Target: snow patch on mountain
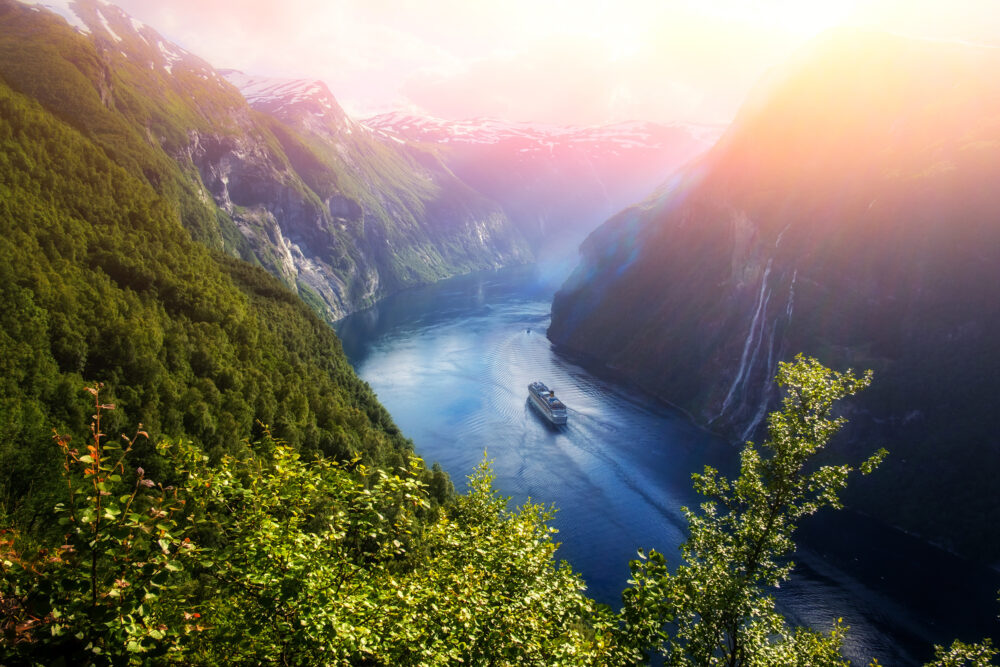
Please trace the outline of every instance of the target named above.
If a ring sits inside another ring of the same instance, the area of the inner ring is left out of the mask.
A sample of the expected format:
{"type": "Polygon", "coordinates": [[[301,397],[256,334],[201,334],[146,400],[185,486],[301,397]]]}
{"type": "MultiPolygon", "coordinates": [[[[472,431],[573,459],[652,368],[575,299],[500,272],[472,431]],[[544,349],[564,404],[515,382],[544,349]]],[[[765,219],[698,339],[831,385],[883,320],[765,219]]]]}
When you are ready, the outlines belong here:
{"type": "Polygon", "coordinates": [[[90,34],[91,30],[72,8],[75,3],[73,0],[50,0],[43,2],[36,0],[17,0],[22,4],[32,6],[37,12],[46,9],[58,15],[68,22],[71,27],[84,34],[90,34]]]}
{"type": "Polygon", "coordinates": [[[253,76],[236,70],[220,70],[227,80],[239,89],[250,104],[275,101],[288,105],[314,100],[327,109],[334,109],[331,95],[323,82],[309,79],[289,79],[253,76]]]}
{"type": "Polygon", "coordinates": [[[119,42],[123,41],[121,37],[112,29],[103,11],[99,10],[97,13],[102,25],[104,29],[112,38],[115,42],[119,42]]]}
{"type": "Polygon", "coordinates": [[[130,23],[133,29],[143,41],[149,44],[149,42],[143,33],[147,26],[139,20],[129,17],[130,23]]]}
{"type": "Polygon", "coordinates": [[[224,69],[218,72],[230,83],[237,87],[251,106],[263,112],[281,116],[294,117],[296,122],[322,135],[339,134],[351,134],[358,125],[348,117],[323,81],[315,79],[289,79],[249,75],[238,70],[224,69]]]}
{"type": "Polygon", "coordinates": [[[172,73],[173,66],[177,64],[187,56],[188,52],[169,42],[158,39],[156,45],[165,62],[164,68],[168,73],[172,73]]]}

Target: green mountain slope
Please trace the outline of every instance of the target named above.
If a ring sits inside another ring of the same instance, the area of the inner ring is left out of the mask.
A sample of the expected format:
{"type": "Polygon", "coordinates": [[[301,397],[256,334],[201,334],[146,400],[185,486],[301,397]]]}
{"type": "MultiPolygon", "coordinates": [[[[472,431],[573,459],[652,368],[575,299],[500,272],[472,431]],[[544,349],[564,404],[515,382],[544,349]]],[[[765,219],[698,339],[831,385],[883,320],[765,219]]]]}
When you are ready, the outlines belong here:
{"type": "Polygon", "coordinates": [[[259,421],[271,425],[278,436],[302,450],[342,458],[359,455],[369,462],[390,466],[404,462],[410,447],[367,386],[353,374],[331,329],[283,285],[263,271],[194,241],[180,223],[176,207],[141,175],[115,163],[99,145],[5,85],[0,85],[0,309],[0,487],[8,492],[0,502],[16,513],[33,512],[45,489],[60,464],[50,443],[51,431],[84,433],[90,417],[79,397],[85,382],[104,381],[110,389],[109,401],[119,404],[105,430],[114,434],[143,422],[155,441],[161,434],[192,438],[215,456],[240,449],[242,440],[260,435],[259,421]]]}
{"type": "Polygon", "coordinates": [[[240,103],[237,93],[220,89],[207,96],[202,81],[180,76],[174,85],[119,56],[120,63],[99,51],[95,44],[108,44],[109,38],[91,40],[70,28],[60,17],[8,0],[0,4],[0,75],[10,87],[37,100],[54,115],[77,128],[100,147],[109,158],[149,184],[177,205],[185,225],[195,237],[212,246],[237,251],[246,246],[231,223],[221,226],[212,207],[205,206],[204,197],[192,180],[168,155],[186,142],[186,127],[205,128],[212,122],[197,108],[191,108],[189,100],[197,94],[204,100],[199,107],[210,109],[214,118],[226,119],[224,110],[240,103]]]}
{"type": "Polygon", "coordinates": [[[11,88],[38,100],[44,107],[85,134],[113,160],[149,184],[176,207],[186,227],[197,240],[264,266],[331,320],[401,288],[468,271],[529,260],[531,251],[495,205],[472,193],[449,173],[427,169],[405,152],[348,134],[320,137],[286,119],[253,110],[240,93],[206,62],[166,41],[152,29],[133,21],[117,7],[91,0],[73,3],[74,11],[90,32],[83,34],[49,11],[8,0],[0,0],[0,76],[11,88]]]}

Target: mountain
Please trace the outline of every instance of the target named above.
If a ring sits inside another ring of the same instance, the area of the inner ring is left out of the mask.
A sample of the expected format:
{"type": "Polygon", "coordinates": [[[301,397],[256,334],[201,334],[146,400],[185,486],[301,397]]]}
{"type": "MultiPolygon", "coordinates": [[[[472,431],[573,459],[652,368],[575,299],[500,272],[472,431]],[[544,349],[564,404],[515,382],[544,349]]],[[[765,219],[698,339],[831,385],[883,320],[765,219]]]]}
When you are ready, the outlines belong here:
{"type": "Polygon", "coordinates": [[[452,274],[531,260],[532,252],[497,205],[458,179],[431,153],[405,145],[378,141],[368,129],[348,117],[323,82],[312,80],[282,80],[248,76],[230,69],[222,73],[241,91],[251,106],[281,124],[272,128],[293,168],[311,191],[317,194],[339,228],[355,235],[352,240],[361,250],[356,265],[375,264],[374,287],[364,297],[365,303],[412,284],[436,280],[452,274]]]}
{"type": "Polygon", "coordinates": [[[175,202],[179,216],[196,239],[265,266],[327,318],[334,319],[399,289],[464,272],[530,260],[532,252],[495,203],[469,189],[428,153],[376,140],[346,117],[325,85],[308,82],[306,88],[263,86],[248,93],[250,102],[212,66],[168,41],[115,6],[95,0],[53,3],[62,20],[39,5],[4,0],[0,7],[5,21],[0,28],[0,75],[15,90],[40,101],[48,110],[93,138],[121,164],[128,164],[162,195],[175,202]]]}
{"type": "Polygon", "coordinates": [[[113,443],[121,432],[147,431],[149,439],[139,439],[132,459],[158,480],[169,483],[175,474],[153,446],[163,438],[193,439],[214,461],[227,454],[243,456],[266,430],[303,453],[390,467],[406,464],[413,450],[369,388],[353,372],[332,329],[293,293],[263,270],[194,241],[179,221],[175,202],[157,193],[144,174],[116,163],[99,142],[54,116],[37,102],[0,84],[0,323],[0,520],[15,520],[40,534],[62,528],[48,519],[65,463],[52,441],[53,432],[86,435],[95,403],[82,390],[100,381],[106,384],[101,398],[111,404],[101,424],[113,443]]]}
{"type": "Polygon", "coordinates": [[[626,122],[593,127],[569,127],[507,122],[491,119],[450,121],[395,112],[366,119],[364,125],[375,130],[377,136],[390,141],[401,141],[433,150],[456,176],[499,204],[521,232],[543,255],[574,247],[598,224],[639,198],[645,197],[688,160],[706,150],[722,131],[714,126],[666,125],[648,122],[626,122]]]}
{"type": "Polygon", "coordinates": [[[561,347],[589,357],[689,412],[700,422],[736,440],[761,436],[763,417],[778,401],[771,381],[778,362],[802,351],[833,367],[873,368],[875,383],[850,405],[851,433],[833,450],[857,455],[886,444],[892,455],[876,477],[858,485],[848,500],[858,509],[987,562],[1000,558],[1000,538],[985,527],[1000,525],[1000,499],[992,486],[1000,471],[999,439],[989,418],[1000,390],[1000,307],[993,287],[1000,283],[1000,100],[1000,51],[846,30],[827,33],[761,84],[718,145],[655,195],[612,218],[585,241],[582,262],[555,298],[549,338],[561,347]]]}

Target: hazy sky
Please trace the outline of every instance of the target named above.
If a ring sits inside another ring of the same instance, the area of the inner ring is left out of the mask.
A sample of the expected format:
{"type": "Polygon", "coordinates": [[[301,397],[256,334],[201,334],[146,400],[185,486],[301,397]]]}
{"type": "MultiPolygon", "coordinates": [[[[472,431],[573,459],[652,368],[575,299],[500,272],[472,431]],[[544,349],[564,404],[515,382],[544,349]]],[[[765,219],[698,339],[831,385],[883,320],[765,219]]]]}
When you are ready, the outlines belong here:
{"type": "Polygon", "coordinates": [[[1000,0],[836,0],[829,2],[800,0],[504,0],[113,0],[117,5],[217,67],[233,67],[249,73],[323,79],[349,112],[358,117],[391,109],[405,109],[447,118],[490,116],[526,121],[583,124],[635,119],[728,122],[754,82],[771,66],[783,61],[812,36],[832,26],[845,23],[940,39],[1000,44],[1000,0]]]}

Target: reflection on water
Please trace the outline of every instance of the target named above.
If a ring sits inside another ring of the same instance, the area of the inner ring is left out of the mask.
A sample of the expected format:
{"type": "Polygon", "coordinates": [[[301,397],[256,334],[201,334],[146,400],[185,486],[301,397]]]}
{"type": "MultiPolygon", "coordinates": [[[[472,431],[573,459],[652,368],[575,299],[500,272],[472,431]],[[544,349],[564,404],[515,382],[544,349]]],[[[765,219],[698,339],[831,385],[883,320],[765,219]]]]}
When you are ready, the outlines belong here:
{"type": "MultiPolygon", "coordinates": [[[[462,491],[466,475],[486,456],[493,461],[498,489],[520,503],[528,498],[558,507],[554,523],[562,546],[558,554],[585,576],[591,596],[617,608],[637,548],[656,548],[675,560],[686,529],[679,507],[699,502],[691,489],[690,474],[706,465],[732,471],[737,450],[691,424],[685,417],[629,388],[597,378],[555,352],[545,337],[551,298],[562,276],[527,267],[463,277],[400,294],[337,324],[348,357],[425,459],[440,462],[462,491]],[[548,384],[569,408],[568,425],[554,428],[526,403],[527,385],[535,379],[548,384]]],[[[929,642],[948,643],[953,636],[972,641],[995,631],[993,598],[1000,583],[997,573],[977,568],[863,518],[843,513],[827,513],[803,526],[794,579],[778,592],[780,609],[796,622],[825,630],[840,616],[850,627],[848,653],[859,665],[876,656],[885,665],[912,664],[929,656],[929,642]]]]}

